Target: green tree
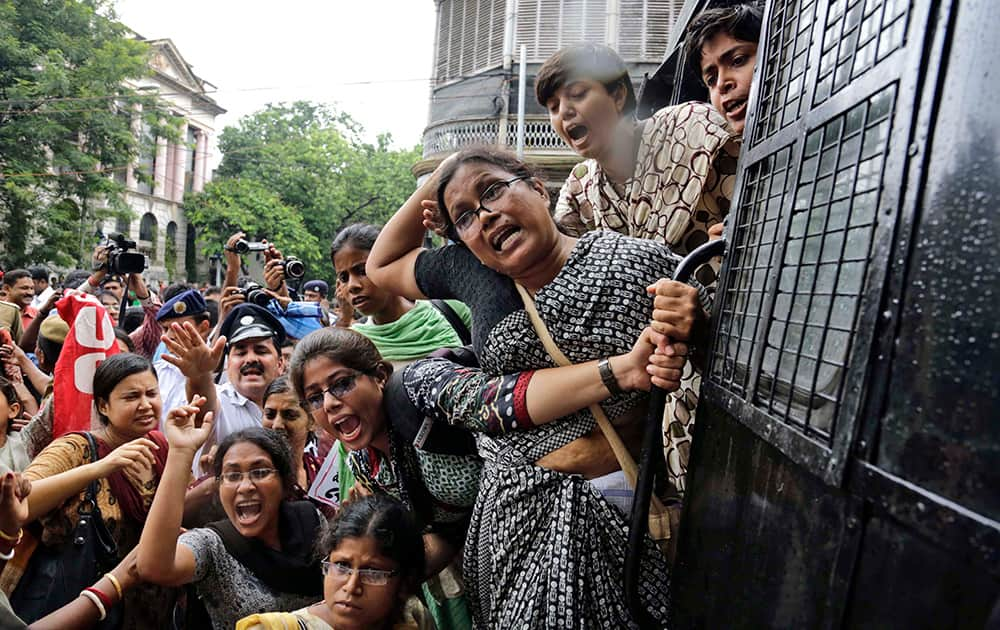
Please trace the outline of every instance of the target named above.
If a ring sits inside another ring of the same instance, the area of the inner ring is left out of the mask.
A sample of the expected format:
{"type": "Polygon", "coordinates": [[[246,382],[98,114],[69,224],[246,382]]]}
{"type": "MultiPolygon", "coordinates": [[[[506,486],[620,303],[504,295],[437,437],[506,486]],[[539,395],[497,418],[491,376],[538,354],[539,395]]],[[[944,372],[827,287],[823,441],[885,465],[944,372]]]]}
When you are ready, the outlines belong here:
{"type": "Polygon", "coordinates": [[[6,227],[0,234],[0,254],[10,266],[43,260],[60,264],[81,263],[89,254],[98,224],[108,217],[127,212],[123,194],[124,169],[151,138],[137,138],[132,127],[134,116],[141,116],[152,135],[176,136],[175,125],[153,95],[143,95],[126,86],[126,81],[148,75],[148,48],[115,19],[109,0],[20,0],[0,3],[0,221],[6,227]]]}
{"type": "MultiPolygon", "coordinates": [[[[219,145],[224,157],[217,172],[215,183],[237,178],[257,182],[277,196],[283,204],[294,210],[317,245],[315,251],[307,251],[299,241],[247,229],[260,213],[252,206],[244,207],[242,218],[234,216],[229,234],[239,229],[275,242],[284,253],[297,255],[307,263],[309,278],[325,278],[332,281],[334,273],[328,258],[328,245],[340,229],[353,222],[384,223],[414,189],[415,181],[409,167],[422,156],[419,147],[407,150],[394,149],[390,135],[380,135],[374,144],[362,141],[363,128],[348,115],[323,105],[305,102],[269,106],[240,120],[236,126],[228,127],[220,134],[219,145]]],[[[208,242],[201,223],[194,221],[202,238],[208,242]]],[[[223,234],[214,234],[209,238],[220,239],[219,246],[225,239],[223,234]]]]}
{"type": "Polygon", "coordinates": [[[278,244],[294,244],[295,254],[302,258],[317,258],[320,254],[319,241],[306,228],[300,214],[293,208],[287,205],[262,182],[247,178],[220,178],[207,184],[202,193],[188,197],[185,208],[187,219],[198,228],[198,240],[204,245],[206,254],[221,254],[226,241],[231,234],[243,230],[252,239],[266,238],[278,244]]]}

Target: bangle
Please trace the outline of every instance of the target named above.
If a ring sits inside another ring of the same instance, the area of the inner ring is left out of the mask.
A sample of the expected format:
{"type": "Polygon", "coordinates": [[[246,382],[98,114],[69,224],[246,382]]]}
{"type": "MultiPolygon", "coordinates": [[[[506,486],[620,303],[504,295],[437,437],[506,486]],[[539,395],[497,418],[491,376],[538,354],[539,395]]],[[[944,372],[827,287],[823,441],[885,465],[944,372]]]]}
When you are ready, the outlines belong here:
{"type": "Polygon", "coordinates": [[[94,593],[100,600],[104,606],[106,610],[110,610],[112,608],[113,604],[109,595],[100,590],[92,586],[83,590],[94,593]]]}
{"type": "Polygon", "coordinates": [[[602,382],[608,390],[612,396],[619,395],[624,393],[613,372],[608,358],[603,358],[598,363],[598,367],[602,382]]]}
{"type": "Polygon", "coordinates": [[[103,621],[107,615],[107,611],[99,597],[92,592],[89,588],[81,591],[80,595],[88,599],[98,608],[99,614],[99,620],[103,621]]]}
{"type": "Polygon", "coordinates": [[[16,534],[12,536],[6,533],[0,528],[0,539],[5,541],[10,542],[15,546],[20,543],[23,536],[23,529],[19,528],[16,534]]]}
{"type": "Polygon", "coordinates": [[[16,547],[11,547],[10,551],[5,554],[0,553],[0,560],[7,561],[13,559],[15,552],[16,547]]]}
{"type": "Polygon", "coordinates": [[[105,577],[111,582],[117,594],[120,601],[123,597],[123,589],[119,580],[110,572],[105,574],[104,578],[105,577]]]}

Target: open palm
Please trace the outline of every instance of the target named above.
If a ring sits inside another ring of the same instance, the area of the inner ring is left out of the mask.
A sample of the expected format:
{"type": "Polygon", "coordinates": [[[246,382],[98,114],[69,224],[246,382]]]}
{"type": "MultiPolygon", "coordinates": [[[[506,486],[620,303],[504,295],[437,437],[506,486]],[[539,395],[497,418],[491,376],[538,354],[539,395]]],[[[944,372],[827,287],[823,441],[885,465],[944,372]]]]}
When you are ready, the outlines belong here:
{"type": "Polygon", "coordinates": [[[177,449],[195,451],[202,446],[212,432],[214,414],[210,411],[206,413],[200,427],[195,425],[195,419],[200,412],[205,401],[204,397],[196,396],[190,404],[173,409],[168,414],[164,429],[164,434],[172,450],[177,449]]]}

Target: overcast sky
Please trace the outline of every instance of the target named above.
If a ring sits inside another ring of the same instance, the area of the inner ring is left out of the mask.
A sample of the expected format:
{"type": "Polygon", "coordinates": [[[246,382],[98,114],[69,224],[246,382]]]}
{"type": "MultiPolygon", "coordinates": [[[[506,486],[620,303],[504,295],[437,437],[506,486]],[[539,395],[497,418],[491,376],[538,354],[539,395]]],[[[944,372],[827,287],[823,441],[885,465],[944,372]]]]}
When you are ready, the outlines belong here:
{"type": "Polygon", "coordinates": [[[269,0],[116,0],[118,19],[147,39],[170,38],[197,75],[218,87],[214,99],[229,112],[217,118],[217,131],[271,102],[309,100],[334,104],[364,125],[369,140],[382,132],[391,132],[397,147],[408,147],[419,143],[427,119],[434,36],[435,6],[433,0],[269,0]]]}

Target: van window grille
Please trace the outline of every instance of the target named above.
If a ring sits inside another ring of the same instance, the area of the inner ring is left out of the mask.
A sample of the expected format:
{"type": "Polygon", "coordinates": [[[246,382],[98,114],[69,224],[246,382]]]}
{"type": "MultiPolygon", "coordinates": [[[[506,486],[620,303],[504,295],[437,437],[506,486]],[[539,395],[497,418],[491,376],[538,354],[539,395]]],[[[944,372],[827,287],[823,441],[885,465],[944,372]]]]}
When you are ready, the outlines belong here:
{"type": "Polygon", "coordinates": [[[856,319],[873,245],[883,168],[889,143],[896,86],[891,85],[807,134],[793,202],[791,220],[778,276],[777,292],[766,338],[755,403],[771,415],[797,427],[809,435],[831,444],[838,404],[857,324],[856,319]]]}

